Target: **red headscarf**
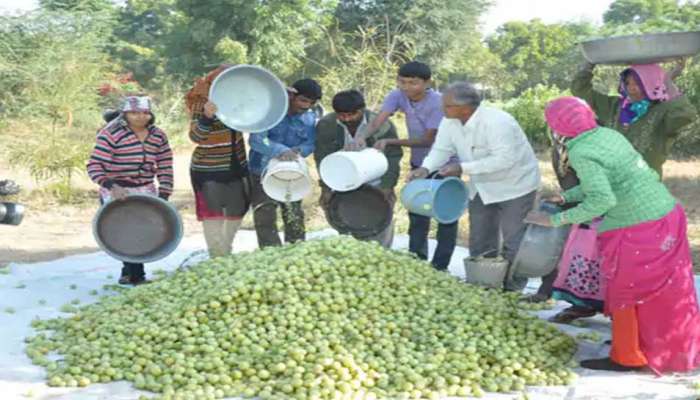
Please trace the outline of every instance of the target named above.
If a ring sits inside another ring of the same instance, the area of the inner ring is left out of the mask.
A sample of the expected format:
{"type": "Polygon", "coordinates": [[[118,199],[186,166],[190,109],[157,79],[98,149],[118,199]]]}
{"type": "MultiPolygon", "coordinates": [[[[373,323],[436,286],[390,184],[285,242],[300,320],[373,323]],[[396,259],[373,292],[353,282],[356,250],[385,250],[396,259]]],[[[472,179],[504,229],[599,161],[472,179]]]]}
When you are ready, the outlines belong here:
{"type": "Polygon", "coordinates": [[[550,128],[557,134],[568,137],[575,137],[584,132],[594,129],[598,126],[595,114],[589,105],[583,100],[579,98],[571,96],[565,96],[549,102],[545,109],[545,118],[550,128]]]}

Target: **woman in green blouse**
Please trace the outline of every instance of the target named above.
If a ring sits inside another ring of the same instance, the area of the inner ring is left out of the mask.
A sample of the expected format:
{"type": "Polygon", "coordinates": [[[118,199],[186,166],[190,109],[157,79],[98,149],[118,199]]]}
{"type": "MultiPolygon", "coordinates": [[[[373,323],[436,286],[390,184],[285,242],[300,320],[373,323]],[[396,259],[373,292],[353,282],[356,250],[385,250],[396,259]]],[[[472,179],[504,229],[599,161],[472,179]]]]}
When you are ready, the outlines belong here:
{"type": "Polygon", "coordinates": [[[598,229],[598,245],[601,256],[600,270],[604,289],[605,313],[612,317],[612,345],[609,358],[582,361],[581,366],[591,369],[625,371],[647,366],[658,374],[669,371],[689,371],[700,365],[700,313],[696,296],[685,214],[682,208],[661,182],[658,175],[623,135],[611,129],[599,127],[592,109],[580,98],[564,97],[548,103],[545,117],[556,138],[564,143],[570,165],[581,181],[579,185],[549,200],[560,203],[579,202],[578,206],[551,216],[537,212],[529,213],[526,222],[547,226],[583,223],[601,215],[603,219],[598,229]]]}

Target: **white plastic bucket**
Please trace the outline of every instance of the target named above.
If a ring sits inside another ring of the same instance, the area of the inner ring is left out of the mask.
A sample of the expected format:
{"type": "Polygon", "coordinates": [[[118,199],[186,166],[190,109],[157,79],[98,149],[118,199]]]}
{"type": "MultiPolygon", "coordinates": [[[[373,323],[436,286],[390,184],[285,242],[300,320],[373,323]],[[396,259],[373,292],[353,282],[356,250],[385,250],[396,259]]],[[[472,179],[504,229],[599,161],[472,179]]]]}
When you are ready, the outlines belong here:
{"type": "Polygon", "coordinates": [[[333,190],[343,192],[357,189],[365,183],[369,183],[382,177],[386,172],[388,168],[388,161],[385,155],[381,152],[372,148],[368,148],[361,151],[339,151],[326,156],[322,161],[320,167],[320,173],[322,181],[333,190]]]}
{"type": "Polygon", "coordinates": [[[312,184],[307,165],[303,159],[299,158],[297,160],[291,161],[283,161],[276,159],[271,159],[262,177],[262,186],[265,193],[272,199],[283,202],[292,202],[300,200],[312,192],[312,184]]]}

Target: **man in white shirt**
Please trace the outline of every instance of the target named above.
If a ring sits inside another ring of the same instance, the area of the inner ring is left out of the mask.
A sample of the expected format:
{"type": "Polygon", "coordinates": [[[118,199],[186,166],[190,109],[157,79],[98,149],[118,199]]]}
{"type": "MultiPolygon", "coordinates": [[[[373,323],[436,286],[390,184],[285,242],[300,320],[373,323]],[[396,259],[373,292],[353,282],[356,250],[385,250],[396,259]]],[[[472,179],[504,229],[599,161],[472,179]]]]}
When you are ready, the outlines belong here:
{"type": "MultiPolygon", "coordinates": [[[[415,170],[408,176],[409,180],[427,177],[429,173],[438,170],[442,176],[454,176],[469,175],[468,185],[470,192],[469,217],[470,228],[469,251],[474,256],[497,256],[499,252],[499,232],[503,238],[503,257],[512,263],[522,240],[526,227],[523,221],[528,212],[533,208],[537,190],[540,184],[540,175],[535,154],[523,131],[512,116],[501,110],[482,105],[480,93],[469,83],[459,82],[451,85],[443,93],[443,107],[445,116],[440,124],[435,141],[421,168],[415,170]],[[443,166],[449,158],[456,154],[461,162],[443,166]]],[[[517,276],[511,281],[506,283],[506,290],[521,290],[528,280],[517,276]]]]}

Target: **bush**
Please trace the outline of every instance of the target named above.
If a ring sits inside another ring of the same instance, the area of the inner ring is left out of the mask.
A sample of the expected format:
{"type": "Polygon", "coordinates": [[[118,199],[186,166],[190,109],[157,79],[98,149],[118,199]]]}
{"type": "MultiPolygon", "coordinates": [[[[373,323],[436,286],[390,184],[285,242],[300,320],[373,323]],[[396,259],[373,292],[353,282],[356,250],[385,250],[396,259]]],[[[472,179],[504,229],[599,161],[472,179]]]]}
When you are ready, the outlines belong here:
{"type": "Polygon", "coordinates": [[[549,144],[548,129],[544,117],[544,109],[547,102],[558,97],[571,94],[567,91],[562,91],[556,87],[551,87],[543,85],[538,85],[524,91],[519,97],[512,99],[505,103],[503,109],[514,117],[525,132],[529,140],[534,144],[549,144]]]}

